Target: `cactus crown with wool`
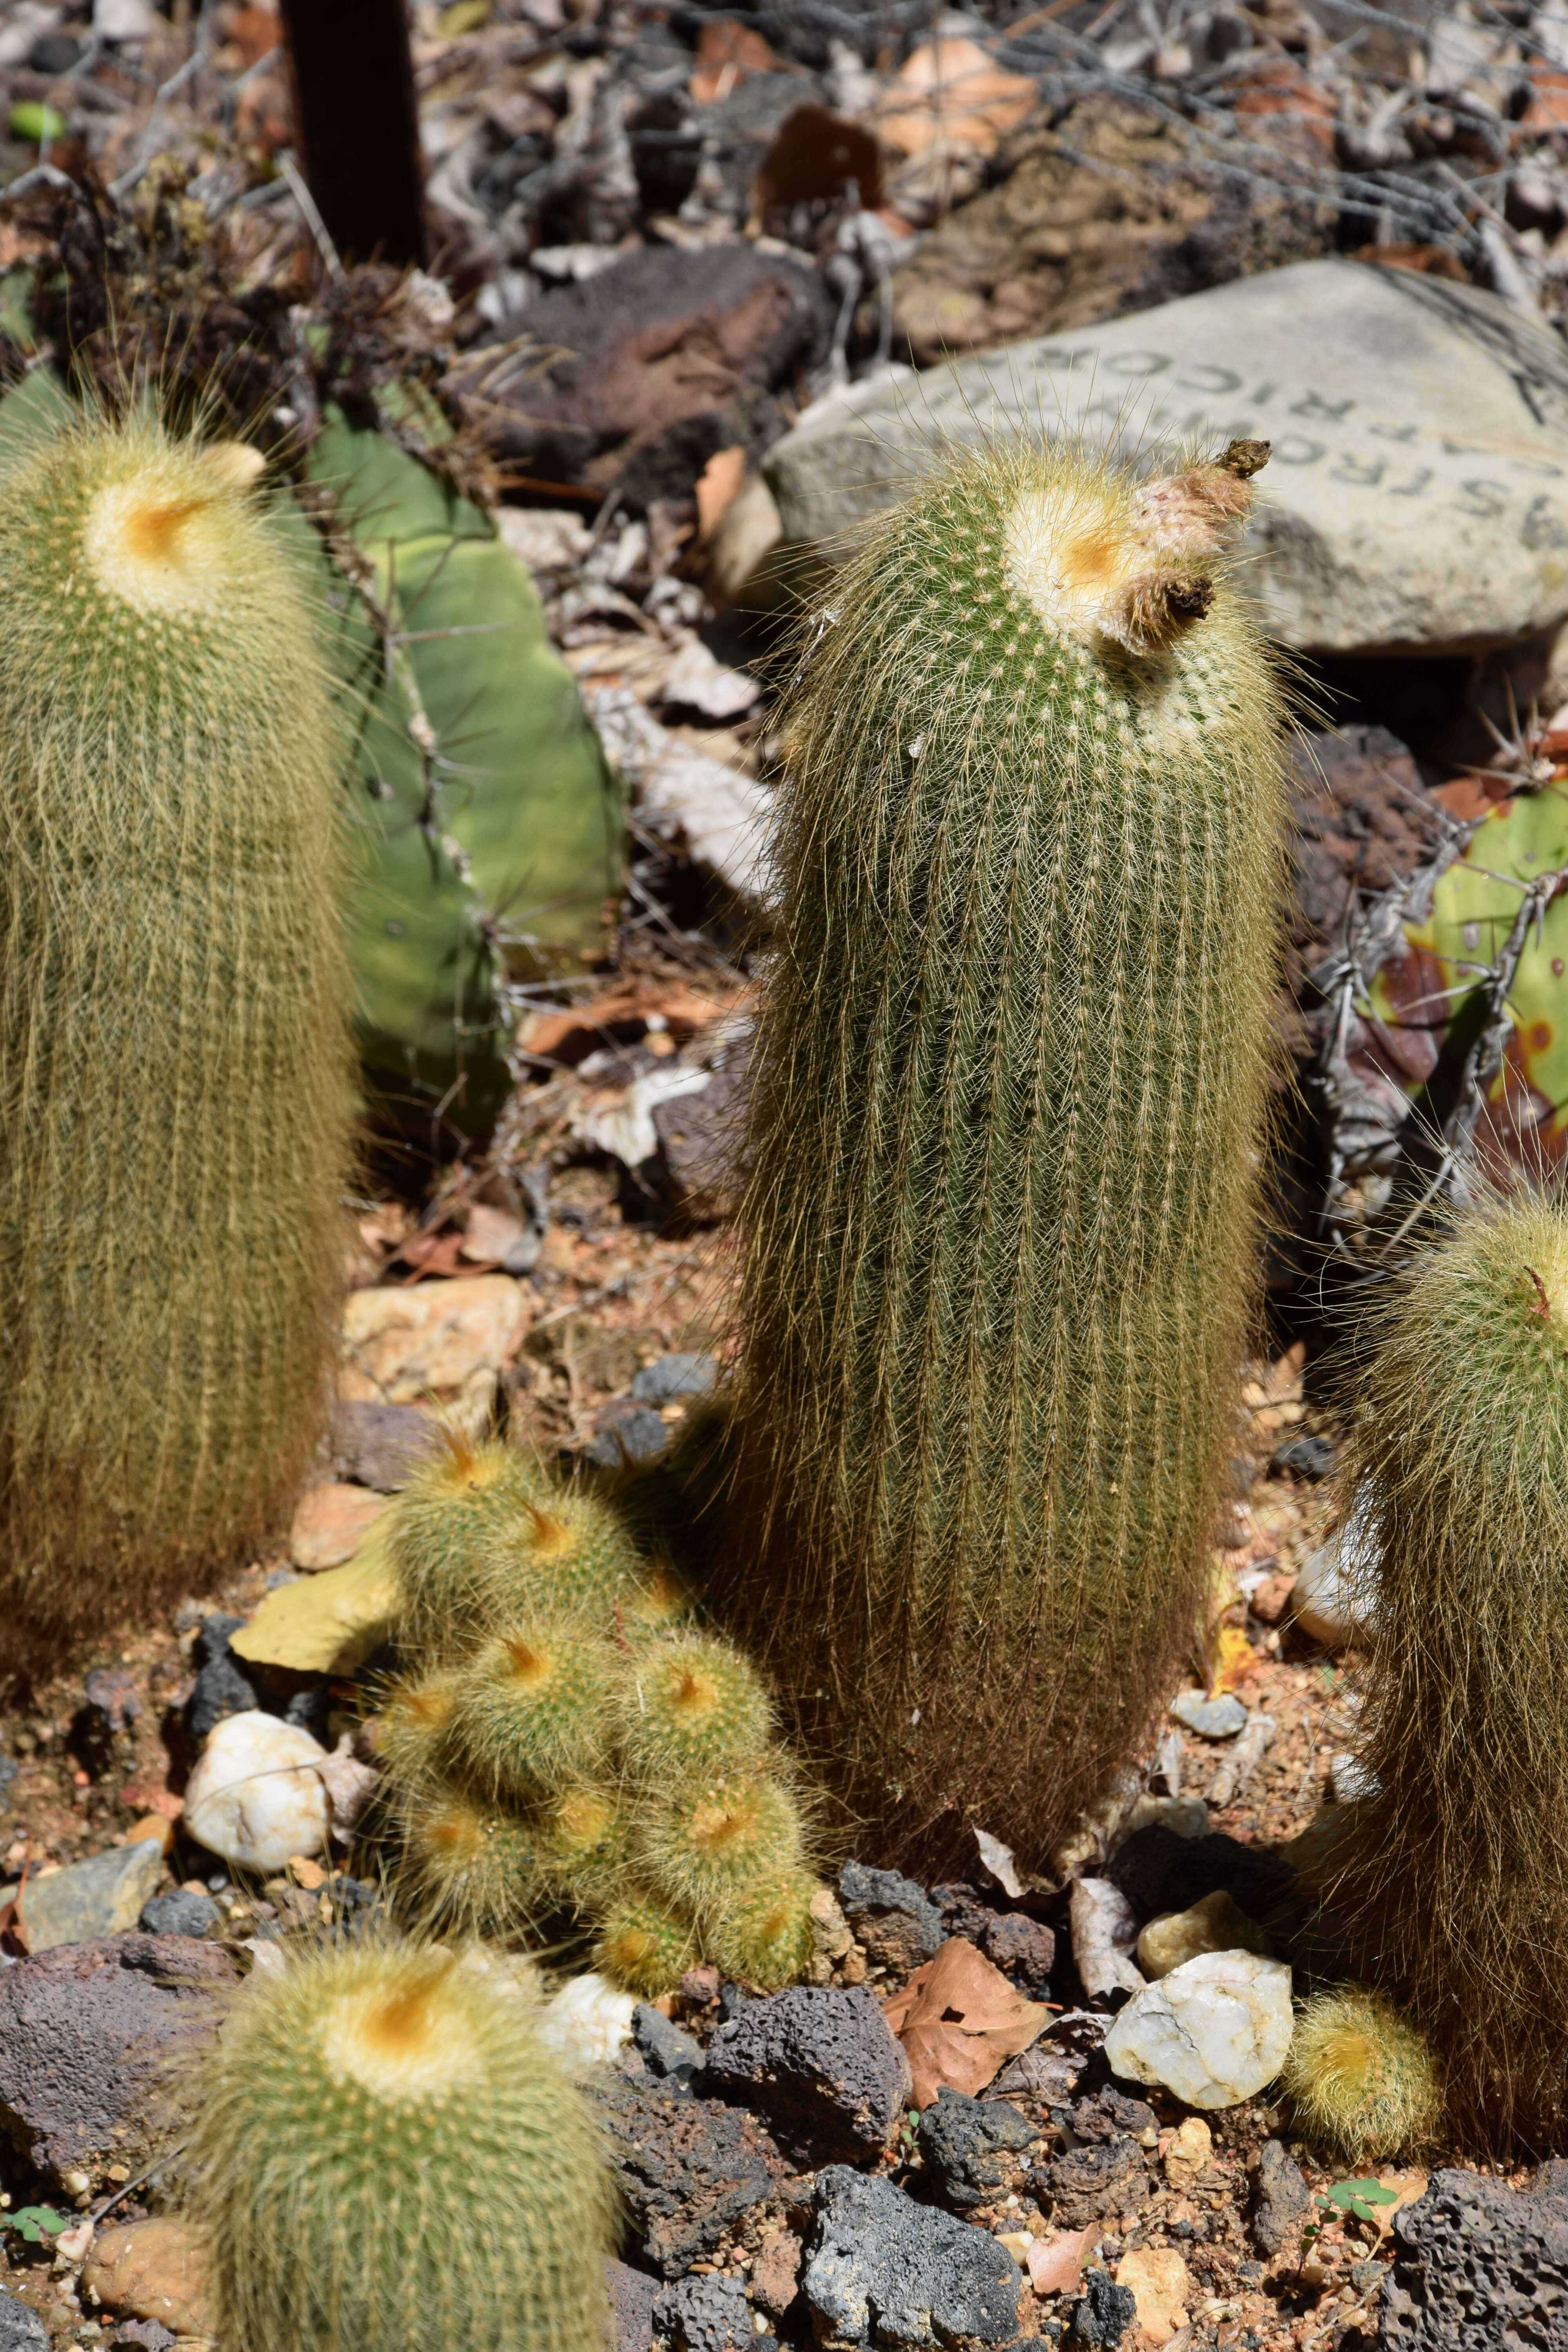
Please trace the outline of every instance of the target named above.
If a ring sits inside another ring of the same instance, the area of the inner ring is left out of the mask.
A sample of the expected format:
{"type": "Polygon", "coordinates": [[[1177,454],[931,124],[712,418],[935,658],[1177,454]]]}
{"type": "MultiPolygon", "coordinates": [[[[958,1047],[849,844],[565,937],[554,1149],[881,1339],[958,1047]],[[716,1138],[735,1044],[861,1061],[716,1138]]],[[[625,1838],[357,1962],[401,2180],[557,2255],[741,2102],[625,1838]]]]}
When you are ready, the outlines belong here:
{"type": "Polygon", "coordinates": [[[778,859],[783,928],[763,1028],[752,1137],[740,1478],[764,1555],[721,1600],[798,1697],[814,1752],[838,1753],[856,1808],[929,1863],[968,1852],[968,1814],[1037,1858],[1131,1748],[1195,1624],[1205,1578],[1230,1388],[1255,1284],[1255,1169],[1264,1115],[1282,817],[1280,696],[1262,639],[1225,561],[1266,446],[1234,443],[1221,460],[1143,482],[1060,441],[954,457],[903,505],[870,524],[811,635],[791,717],[788,811],[778,859]]]}
{"type": "Polygon", "coordinates": [[[200,2075],[201,2102],[189,2156],[200,2214],[210,2230],[224,2352],[452,2352],[480,2345],[496,2352],[597,2352],[610,2343],[602,2259],[613,2242],[608,2171],[586,2101],[540,2037],[535,2000],[521,1989],[502,1990],[453,1951],[367,1944],[318,1950],[249,1980],[200,2075]]]}
{"type": "Polygon", "coordinates": [[[1568,1620],[1562,1588],[1568,1550],[1568,1220],[1559,1201],[1526,1191],[1459,1212],[1445,1233],[1426,1245],[1385,1310],[1342,1473],[1347,1496],[1363,1496],[1373,1538],[1359,1613],[1374,1627],[1354,1746],[1373,1785],[1348,1811],[1320,1874],[1328,1912],[1349,1928],[1357,1972],[1398,1998],[1438,2053],[1451,2118],[1471,2146],[1501,2153],[1560,2147],[1568,2107],[1568,1620]]]}
{"type": "Polygon", "coordinates": [[[247,448],[177,440],[144,408],[121,420],[70,415],[0,449],[0,1543],[8,1591],[0,1654],[58,1639],[134,1585],[153,1593],[240,1556],[272,1532],[307,1465],[328,1402],[350,1099],[346,979],[337,898],[341,734],[311,597],[283,530],[253,490],[260,462],[247,448]]]}

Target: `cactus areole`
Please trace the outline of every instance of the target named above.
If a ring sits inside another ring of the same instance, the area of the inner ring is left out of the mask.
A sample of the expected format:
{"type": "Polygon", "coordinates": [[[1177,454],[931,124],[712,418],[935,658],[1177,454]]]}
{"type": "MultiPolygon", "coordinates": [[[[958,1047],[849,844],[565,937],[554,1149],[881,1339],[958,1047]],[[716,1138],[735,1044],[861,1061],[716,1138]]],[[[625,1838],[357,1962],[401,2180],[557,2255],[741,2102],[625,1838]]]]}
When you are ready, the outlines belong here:
{"type": "Polygon", "coordinates": [[[791,720],[790,794],[779,853],[783,925],[764,1024],[752,1141],[739,1484],[761,1550],[728,1600],[797,1698],[815,1756],[837,1758],[851,1801],[914,1858],[972,1853],[975,1824],[1040,1859],[1137,1741],[1196,1626],[1239,1350],[1254,1287],[1257,1160],[1263,1122],[1282,820],[1281,700],[1268,655],[1226,560],[1268,445],[1236,442],[1221,458],[1146,479],[1061,442],[957,457],[868,530],[811,626],[791,720]]]}

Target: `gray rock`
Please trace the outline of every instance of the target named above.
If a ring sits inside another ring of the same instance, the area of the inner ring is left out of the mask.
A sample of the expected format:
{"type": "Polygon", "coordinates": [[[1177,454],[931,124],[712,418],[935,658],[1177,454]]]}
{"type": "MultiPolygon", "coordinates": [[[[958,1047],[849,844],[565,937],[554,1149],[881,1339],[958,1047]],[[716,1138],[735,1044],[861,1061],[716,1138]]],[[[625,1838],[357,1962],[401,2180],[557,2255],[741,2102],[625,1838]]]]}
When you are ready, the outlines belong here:
{"type": "Polygon", "coordinates": [[[139,2318],[122,2321],[109,2340],[115,2347],[139,2347],[139,2352],[164,2352],[177,2342],[175,2335],[155,2318],[139,2318]]]}
{"type": "Polygon", "coordinates": [[[1202,1690],[1184,1690],[1170,1704],[1169,1712],[1186,1728],[1205,1738],[1219,1740],[1232,1738],[1244,1729],[1248,1719],[1248,1709],[1237,1696],[1228,1693],[1211,1700],[1202,1690]]]}
{"type": "Polygon", "coordinates": [[[642,2259],[667,2279],[679,2276],[725,2241],[742,2236],[755,2210],[780,2195],[788,2173],[771,2137],[753,2115],[679,2091],[673,2084],[638,2082],[605,2070],[589,2082],[607,2125],[607,2143],[620,2198],[642,2259]]]}
{"type": "Polygon", "coordinates": [[[1309,1433],[1284,1441],[1274,1449],[1269,1466],[1274,1475],[1287,1475],[1313,1483],[1333,1476],[1339,1463],[1339,1448],[1333,1441],[1322,1435],[1309,1433]]]}
{"type": "Polygon", "coordinates": [[[1395,2215],[1392,2227],[1395,2257],[1382,2307],[1378,2342],[1384,2352],[1480,2352],[1480,2347],[1532,2347],[1532,2352],[1563,2352],[1568,2346],[1568,2204],[1560,2195],[1520,2193],[1488,2177],[1446,2168],[1434,2173],[1425,2195],[1395,2215]]]}
{"type": "Polygon", "coordinates": [[[876,1869],[852,1860],[842,1867],[838,1883],[839,1902],[855,1934],[873,1961],[903,1977],[932,1958],[949,1934],[942,1914],[918,1885],[896,1872],[876,1869]]]}
{"type": "Polygon", "coordinates": [[[984,1953],[1033,1999],[1047,1996],[1055,1958],[1055,1937],[1052,1929],[1021,1912],[993,1916],[979,1940],[984,1953]]]}
{"type": "Polygon", "coordinates": [[[653,2329],[653,2311],[659,2291],[657,2280],[614,2259],[606,2259],[605,2265],[615,2331],[615,2352],[650,2352],[653,2329]]]}
{"type": "Polygon", "coordinates": [[[1027,2149],[1038,2135],[1025,2117],[1003,2100],[983,2102],[942,2084],[934,2102],[921,2114],[917,2135],[922,2158],[944,2201],[963,2211],[1005,2195],[1021,2167],[1010,2160],[1027,2149]]]}
{"type": "Polygon", "coordinates": [[[1538,2197],[1568,2198],[1568,2158],[1555,2157],[1545,2159],[1538,2168],[1531,2184],[1530,2194],[1538,2197]]]}
{"type": "Polygon", "coordinates": [[[1075,2307],[1072,2325],[1065,2342],[1074,2347],[1113,2347],[1119,2345],[1136,2319],[1136,2300],[1131,2289],[1116,2284],[1103,2270],[1090,2270],[1086,2276],[1084,2294],[1075,2307]]]}
{"type": "Polygon", "coordinates": [[[1065,2228],[1082,2228],[1096,2221],[1139,2212],[1152,2194],[1142,2148],[1129,2135],[1114,2134],[1106,2140],[1072,2147],[1035,2170],[1030,2177],[1034,2194],[1043,2208],[1048,2206],[1054,2224],[1065,2228]]]}
{"type": "Polygon", "coordinates": [[[1291,2228],[1302,2221],[1310,2207],[1310,2195],[1303,2174],[1281,2140],[1270,2139],[1264,2143],[1259,2155],[1250,2219],[1253,2238],[1260,2252],[1270,2257],[1279,2252],[1291,2228]]]}
{"type": "Polygon", "coordinates": [[[649,2003],[638,2003],[632,2012],[632,2040],[654,2076],[672,2081],[682,2088],[690,2088],[693,2077],[702,2070],[705,2062],[703,2050],[697,2039],[649,2003]]]}
{"type": "Polygon", "coordinates": [[[653,2306],[653,2332],[667,2338],[675,2352],[750,2352],[753,2342],[751,2311],[742,2282],[731,2277],[719,2275],[688,2278],[663,2289],[653,2306]]]}
{"type": "Polygon", "coordinates": [[[46,1876],[27,1879],[17,1900],[17,1915],[30,1951],[38,1954],[62,1946],[91,1942],[134,1927],[145,1904],[157,1888],[163,1860],[162,1849],[154,1840],[142,1839],[119,1848],[111,1848],[46,1876]]]}
{"type": "Polygon", "coordinates": [[[61,2172],[118,2156],[128,2160],[150,2148],[169,2126],[169,2063],[205,2044],[222,2018],[225,1994],[238,1981],[238,1969],[222,1948],[181,1937],[132,1933],[108,1942],[64,1947],[26,1958],[0,1973],[0,2129],[29,2163],[58,2185],[61,2172]]]}
{"type": "Polygon", "coordinates": [[[1021,2274],[1012,2254],[986,2231],[915,2202],[884,2177],[864,2177],[845,2166],[833,2166],[817,2176],[816,2220],[801,2284],[819,2335],[834,2342],[856,2347],[931,2347],[963,2341],[1000,2346],[1016,2340],[1021,2274]]]}
{"type": "Polygon", "coordinates": [[[185,1715],[193,1738],[203,1742],[217,1722],[229,1716],[257,1709],[259,1702],[256,1687],[232,1655],[229,1637],[244,1624],[244,1619],[214,1612],[204,1620],[192,1654],[197,1671],[185,1715]]]}
{"type": "Polygon", "coordinates": [[[49,2341],[47,2329],[37,2314],[19,2298],[0,2288],[0,2352],[48,2352],[49,2341]]]}
{"type": "Polygon", "coordinates": [[[1478,649],[1553,629],[1568,614],[1568,498],[1563,497],[1563,445],[1568,431],[1568,352],[1545,325],[1492,294],[1407,271],[1323,259],[1268,271],[1148,310],[934,368],[915,380],[881,378],[820,404],[770,450],[763,469],[779,506],[786,551],[816,547],[904,495],[910,478],[935,464],[945,436],[971,444],[1047,416],[1093,439],[1193,439],[1221,448],[1230,437],[1267,437],[1274,444],[1248,531],[1249,573],[1272,632],[1293,648],[1355,653],[1478,649]]]}
{"type": "Polygon", "coordinates": [[[130,1754],[129,1743],[122,1737],[142,1716],[142,1706],[134,1674],[126,1667],[95,1668],[84,1679],[84,1699],[71,1724],[70,1747],[82,1765],[95,1780],[102,1777],[111,1769],[118,1756],[130,1754]]]}
{"type": "Polygon", "coordinates": [[[628,1399],[616,1399],[601,1410],[597,1418],[595,1435],[583,1449],[581,1459],[595,1466],[612,1470],[646,1465],[658,1458],[668,1445],[670,1432],[655,1410],[628,1399]]]}
{"type": "Polygon", "coordinates": [[[705,1396],[712,1392],[718,1379],[717,1360],[710,1354],[688,1351],[669,1352],[638,1370],[631,1382],[630,1394],[634,1401],[656,1408],[685,1398],[705,1396]]]}
{"type": "Polygon", "coordinates": [[[752,2002],[714,2033],[708,2046],[705,2083],[760,2109],[781,2141],[814,2164],[838,2157],[861,2158],[880,2154],[911,2088],[909,2062],[874,1996],[864,1987],[839,1989],[800,1986],[752,2002]]]}
{"type": "Polygon", "coordinates": [[[224,1925],[222,1913],[208,1895],[181,1887],[154,1896],[143,1906],[138,1924],[146,1933],[200,1938],[218,1934],[224,1925]]]}
{"type": "Polygon", "coordinates": [[[438,1424],[418,1406],[344,1400],[336,1405],[333,1420],[334,1474],[339,1479],[355,1482],[381,1492],[394,1492],[406,1483],[422,1462],[439,1447],[442,1434],[438,1424]]]}

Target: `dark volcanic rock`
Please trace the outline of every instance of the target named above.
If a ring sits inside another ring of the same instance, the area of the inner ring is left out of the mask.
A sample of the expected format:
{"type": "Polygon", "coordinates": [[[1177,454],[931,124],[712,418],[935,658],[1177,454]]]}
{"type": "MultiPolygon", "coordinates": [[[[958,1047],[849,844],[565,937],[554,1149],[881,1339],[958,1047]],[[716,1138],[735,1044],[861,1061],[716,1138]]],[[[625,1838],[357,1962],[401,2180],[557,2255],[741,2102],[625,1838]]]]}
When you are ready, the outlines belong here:
{"type": "Polygon", "coordinates": [[[0,2352],[48,2352],[49,2339],[47,2329],[37,2313],[18,2298],[0,2288],[0,2352]]]}
{"type": "Polygon", "coordinates": [[[199,2046],[214,2032],[223,2012],[222,1993],[239,1980],[237,1966],[219,1947],[182,1937],[131,1933],[101,1943],[62,1946],[28,1958],[0,1974],[0,2126],[29,2162],[58,2181],[62,2170],[153,2147],[171,2121],[163,2072],[171,2060],[199,2046]]]}
{"type": "Polygon", "coordinates": [[[1031,2182],[1037,2198],[1051,2204],[1053,2222],[1061,2227],[1079,2228],[1109,2216],[1137,2212],[1152,2193],[1140,2147],[1130,2137],[1122,2137],[1074,2148],[1035,2169],[1031,2182]]]}
{"type": "Polygon", "coordinates": [[[138,1925],[149,1935],[172,1935],[200,1939],[218,1934],[224,1925],[222,1913],[208,1895],[180,1886],[163,1894],[153,1896],[142,1907],[138,1925]]]}
{"type": "Polygon", "coordinates": [[[1302,2171],[1291,2158],[1283,2142],[1272,2138],[1265,2142],[1259,2154],[1251,2213],[1251,2228],[1254,2241],[1262,2252],[1271,2257],[1279,2252],[1290,2229],[1304,2219],[1311,2200],[1302,2171]]]}
{"type": "Polygon", "coordinates": [[[340,1479],[355,1481],[378,1491],[392,1492],[406,1484],[423,1461],[438,1450],[443,1441],[440,1425],[418,1406],[363,1401],[340,1401],[333,1417],[334,1472],[340,1479]]]}
{"type": "Polygon", "coordinates": [[[613,2258],[605,2263],[615,2331],[615,2352],[651,2352],[654,2305],[659,2291],[657,2280],[613,2258]]]}
{"type": "Polygon", "coordinates": [[[1079,2140],[1103,2143],[1120,2136],[1136,2136],[1157,2126],[1155,2112],[1148,2104],[1109,2084],[1076,2101],[1067,2115],[1072,2130],[1079,2140]]]}
{"type": "Polygon", "coordinates": [[[838,2344],[923,2348],[963,2342],[1003,2346],[1016,2341],[1020,2273],[1010,2252],[987,2232],[937,2210],[918,2205],[885,2177],[864,2177],[845,2166],[824,2170],[816,2183],[816,2222],[801,2283],[820,2336],[838,2344]]]}
{"type": "Polygon", "coordinates": [[[612,2075],[594,2086],[608,2127],[610,2154],[623,2203],[644,2259],[666,2279],[678,2276],[713,2251],[721,2239],[740,2234],[751,2211],[776,2196],[789,2175],[771,2137],[753,2116],[721,2103],[694,2097],[673,2087],[612,2075]]]}
{"type": "Polygon", "coordinates": [[[1047,1995],[1056,1955],[1054,1930],[1021,1912],[995,1915],[987,1923],[981,1940],[981,1948],[996,1966],[1032,1998],[1047,1995]]]}
{"type": "Polygon", "coordinates": [[[1424,2196],[1394,2217],[1394,2263],[1384,2297],[1378,2342],[1387,2352],[1568,2352],[1568,2198],[1518,2192],[1491,2179],[1458,2170],[1436,2171],[1424,2196]]]}
{"type": "Polygon", "coordinates": [[[487,399],[484,381],[496,355],[483,347],[464,355],[447,380],[450,391],[475,400],[488,446],[497,454],[552,478],[609,484],[640,454],[647,496],[665,488],[645,460],[658,443],[678,443],[685,488],[717,448],[742,442],[758,456],[785,422],[768,391],[821,355],[832,326],[832,301],[815,276],[790,260],[736,243],[699,251],[655,246],[633,252],[589,279],[545,293],[496,330],[498,342],[521,335],[538,357],[531,367],[510,365],[498,397],[487,399]]]}
{"type": "Polygon", "coordinates": [[[750,2352],[754,2340],[751,2311],[742,2282],[728,2275],[689,2277],[663,2289],[653,2306],[653,2327],[679,2352],[750,2352]]]}
{"type": "Polygon", "coordinates": [[[983,2102],[943,2084],[919,2119],[918,2135],[921,2154],[944,2201],[962,2210],[985,2203],[1007,2193],[1022,2168],[1015,2159],[1035,2141],[1038,2134],[1025,2117],[1003,2100],[983,2102]]]}
{"type": "Polygon", "coordinates": [[[185,1715],[193,1739],[203,1741],[216,1723],[229,1716],[256,1708],[259,1703],[257,1687],[232,1655],[229,1638],[245,1623],[243,1619],[216,1612],[205,1618],[192,1652],[197,1671],[185,1715]]]}
{"type": "Polygon", "coordinates": [[[704,2068],[704,2052],[697,2039],[649,2003],[638,2003],[633,2011],[632,2037],[651,2074],[671,2080],[680,2088],[690,2089],[693,2077],[704,2068]]]}
{"type": "Polygon", "coordinates": [[[1084,2294],[1075,2307],[1072,2327],[1066,2341],[1075,2347],[1110,2347],[1119,2345],[1136,2320],[1136,2300],[1131,2289],[1114,2284],[1108,2273],[1101,2270],[1090,2270],[1086,2276],[1084,2294]]]}
{"type": "Polygon", "coordinates": [[[858,1862],[848,1862],[839,1873],[838,1895],[846,1918],[872,1961],[904,1978],[933,1957],[948,1935],[941,1913],[918,1885],[895,1872],[872,1868],[858,1862]]]}
{"type": "Polygon", "coordinates": [[[761,2110],[782,2142],[815,2164],[836,2157],[863,2158],[881,2153],[911,2086],[908,2060],[875,1998],[863,1987],[834,1989],[800,1986],[752,2002],[714,2033],[708,2046],[705,2083],[761,2110]]]}

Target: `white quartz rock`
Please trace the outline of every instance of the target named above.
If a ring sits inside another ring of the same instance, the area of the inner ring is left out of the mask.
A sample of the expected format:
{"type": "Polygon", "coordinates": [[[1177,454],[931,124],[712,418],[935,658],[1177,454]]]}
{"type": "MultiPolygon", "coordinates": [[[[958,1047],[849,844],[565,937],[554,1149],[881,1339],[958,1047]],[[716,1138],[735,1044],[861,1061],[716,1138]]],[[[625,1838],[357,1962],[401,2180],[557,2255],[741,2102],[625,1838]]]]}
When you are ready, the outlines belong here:
{"type": "Polygon", "coordinates": [[[588,1973],[570,1980],[545,2004],[541,2020],[541,2038],[574,2073],[614,2060],[622,2045],[631,2038],[635,1996],[616,1990],[601,1975],[588,1973]]]}
{"type": "Polygon", "coordinates": [[[258,1709],[224,1717],[214,1727],[186,1787],[184,1827],[202,1844],[232,1864],[258,1871],[277,1871],[294,1855],[314,1856],[326,1845],[329,1821],[327,1798],[320,1769],[329,1761],[325,1749],[306,1731],[258,1709]]]}
{"type": "Polygon", "coordinates": [[[1292,2035],[1291,1972],[1287,1965],[1235,1949],[1198,1955],[1134,1996],[1121,2011],[1106,2038],[1104,2053],[1112,2073],[1124,2079],[1165,2086],[1189,2106],[1211,2110],[1232,2106],[1256,2095],[1279,2074],[1292,2035]]]}

